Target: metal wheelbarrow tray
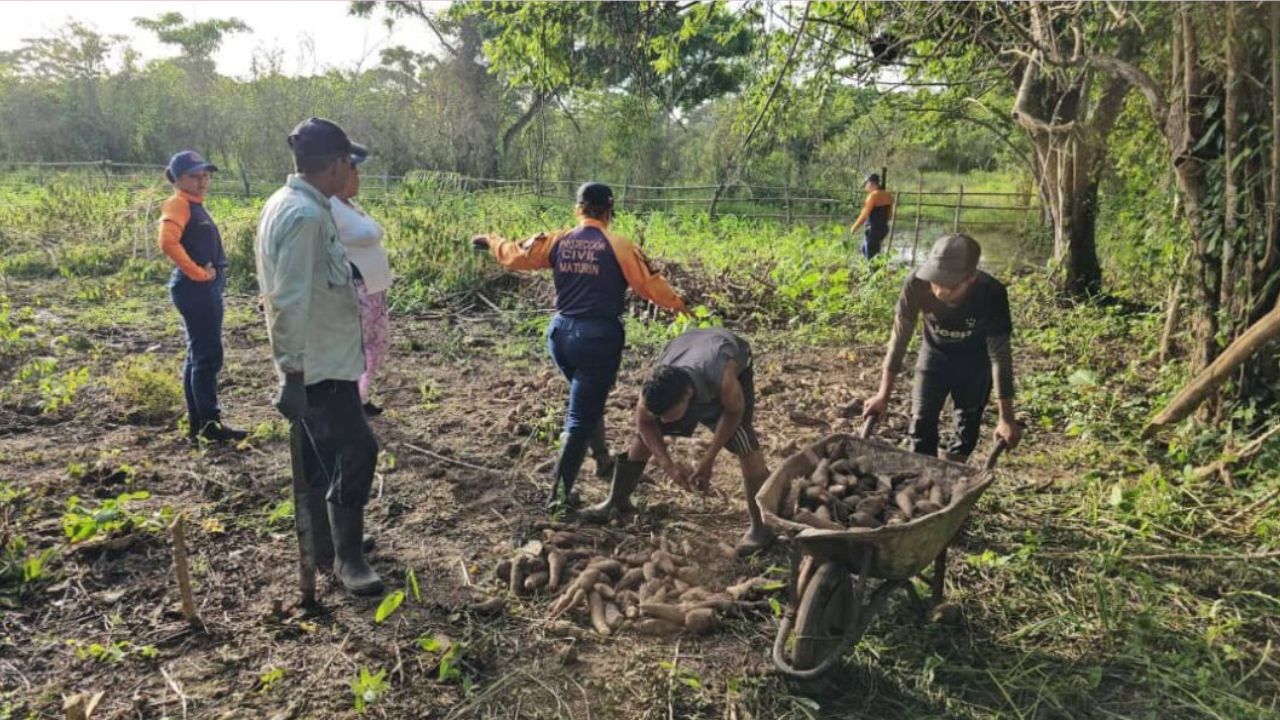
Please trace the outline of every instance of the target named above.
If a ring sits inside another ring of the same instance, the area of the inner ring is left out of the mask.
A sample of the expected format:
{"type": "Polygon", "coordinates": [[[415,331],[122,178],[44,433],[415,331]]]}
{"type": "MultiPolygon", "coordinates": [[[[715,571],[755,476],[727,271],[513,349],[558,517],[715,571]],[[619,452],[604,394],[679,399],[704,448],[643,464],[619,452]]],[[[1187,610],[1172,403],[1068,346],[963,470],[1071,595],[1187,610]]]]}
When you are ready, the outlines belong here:
{"type": "Polygon", "coordinates": [[[911,580],[934,563],[933,577],[924,578],[932,588],[934,603],[942,600],[946,550],[979,499],[995,478],[994,466],[1004,444],[995,447],[984,468],[972,467],[912,453],[876,441],[845,434],[833,434],[790,456],[769,478],[756,496],[765,522],[772,531],[791,538],[796,555],[792,565],[792,596],[796,603],[785,612],[774,644],[773,661],[782,672],[801,678],[815,677],[829,669],[863,634],[871,619],[883,608],[893,590],[903,589],[923,612],[923,607],[911,580]],[[963,490],[954,494],[950,503],[940,510],[903,523],[871,529],[821,530],[785,518],[781,504],[787,497],[793,480],[811,475],[829,443],[844,443],[878,474],[916,473],[939,480],[965,483],[963,490]],[[795,638],[791,662],[786,661],[784,650],[794,624],[795,638]],[[866,597],[870,580],[883,581],[866,597]]]}

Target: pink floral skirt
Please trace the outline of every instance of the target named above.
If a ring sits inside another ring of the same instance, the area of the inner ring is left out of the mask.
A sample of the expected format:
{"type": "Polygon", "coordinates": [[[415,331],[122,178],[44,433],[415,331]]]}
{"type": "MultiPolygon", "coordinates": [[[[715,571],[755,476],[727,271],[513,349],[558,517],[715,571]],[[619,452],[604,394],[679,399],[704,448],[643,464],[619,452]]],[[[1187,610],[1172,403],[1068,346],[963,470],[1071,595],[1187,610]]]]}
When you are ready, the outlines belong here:
{"type": "Polygon", "coordinates": [[[355,283],[360,305],[365,363],[365,370],[358,382],[360,398],[362,402],[368,402],[370,385],[378,369],[382,365],[390,350],[391,340],[386,290],[375,293],[366,293],[364,282],[358,278],[355,283]]]}

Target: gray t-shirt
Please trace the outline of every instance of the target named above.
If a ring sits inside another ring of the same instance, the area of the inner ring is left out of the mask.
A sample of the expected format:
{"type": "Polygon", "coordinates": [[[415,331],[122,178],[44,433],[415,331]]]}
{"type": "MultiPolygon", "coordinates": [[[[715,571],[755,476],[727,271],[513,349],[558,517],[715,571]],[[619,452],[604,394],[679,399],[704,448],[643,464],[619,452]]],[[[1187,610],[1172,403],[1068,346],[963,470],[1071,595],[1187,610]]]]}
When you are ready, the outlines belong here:
{"type": "Polygon", "coordinates": [[[726,365],[730,361],[735,361],[739,373],[745,371],[751,364],[751,352],[747,341],[729,331],[719,328],[691,329],[669,343],[660,358],[657,364],[669,365],[684,371],[691,379],[695,393],[691,410],[720,405],[720,387],[726,365]]]}

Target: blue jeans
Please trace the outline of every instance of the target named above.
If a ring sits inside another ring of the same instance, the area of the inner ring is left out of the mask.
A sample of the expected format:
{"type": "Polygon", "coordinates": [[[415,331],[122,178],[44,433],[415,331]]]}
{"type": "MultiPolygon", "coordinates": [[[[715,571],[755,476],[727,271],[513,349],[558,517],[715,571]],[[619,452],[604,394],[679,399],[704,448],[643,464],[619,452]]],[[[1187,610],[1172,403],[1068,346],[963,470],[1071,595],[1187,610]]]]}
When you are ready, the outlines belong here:
{"type": "Polygon", "coordinates": [[[571,489],[587,451],[591,438],[603,417],[608,396],[617,379],[625,338],[621,321],[614,319],[575,319],[556,314],[547,331],[548,350],[556,365],[570,384],[569,406],[565,426],[565,436],[556,478],[565,482],[566,491],[571,489]]]}
{"type": "Polygon", "coordinates": [[[223,363],[222,328],[224,312],[223,294],[225,288],[224,271],[220,268],[218,279],[205,283],[192,281],[178,270],[168,284],[171,300],[182,316],[187,344],[187,350],[182,373],[183,385],[191,431],[196,433],[207,423],[220,421],[221,413],[217,395],[217,378],[223,363]]]}
{"type": "Polygon", "coordinates": [[[625,339],[621,322],[617,320],[577,319],[556,315],[548,328],[547,336],[549,352],[558,369],[570,383],[569,409],[564,430],[571,435],[583,435],[589,437],[602,417],[608,395],[616,381],[625,339]]]}
{"type": "Polygon", "coordinates": [[[880,253],[883,239],[888,235],[887,229],[874,231],[870,228],[864,229],[864,240],[861,247],[861,251],[865,258],[869,260],[873,258],[880,253]]]}

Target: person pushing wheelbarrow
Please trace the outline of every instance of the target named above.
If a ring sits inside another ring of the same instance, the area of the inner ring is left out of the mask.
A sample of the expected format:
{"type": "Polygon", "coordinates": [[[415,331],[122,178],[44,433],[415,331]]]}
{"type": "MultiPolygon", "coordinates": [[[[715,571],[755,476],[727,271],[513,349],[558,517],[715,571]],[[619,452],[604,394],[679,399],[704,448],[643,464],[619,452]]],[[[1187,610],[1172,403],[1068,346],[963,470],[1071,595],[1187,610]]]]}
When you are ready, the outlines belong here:
{"type": "Polygon", "coordinates": [[[924,315],[923,340],[914,369],[910,433],[913,452],[965,463],[978,442],[982,416],[994,385],[999,413],[995,436],[1010,448],[1017,446],[1023,432],[1014,417],[1014,376],[1010,341],[1012,324],[1007,289],[1001,282],[978,268],[982,247],[972,238],[963,234],[949,234],[936,241],[925,263],[907,277],[897,303],[894,322],[877,394],[864,403],[863,416],[868,419],[883,417],[888,407],[896,374],[901,370],[907,347],[920,315],[924,315]],[[953,402],[956,426],[955,437],[939,455],[939,417],[948,396],[953,402]]]}

